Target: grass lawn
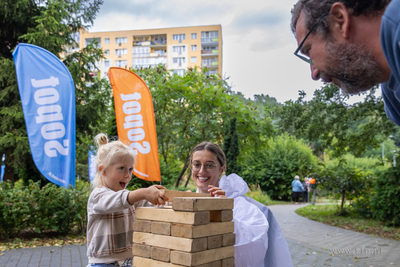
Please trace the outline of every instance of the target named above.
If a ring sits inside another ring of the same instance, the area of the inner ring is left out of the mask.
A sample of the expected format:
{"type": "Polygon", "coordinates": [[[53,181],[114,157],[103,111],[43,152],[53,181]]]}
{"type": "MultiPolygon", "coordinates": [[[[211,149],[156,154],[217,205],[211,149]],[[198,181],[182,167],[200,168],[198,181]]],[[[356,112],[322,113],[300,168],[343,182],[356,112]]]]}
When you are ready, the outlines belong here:
{"type": "Polygon", "coordinates": [[[339,205],[310,205],[303,207],[296,210],[296,213],[304,217],[333,226],[340,227],[345,229],[350,230],[381,237],[386,238],[392,239],[400,241],[400,227],[394,227],[385,225],[385,223],[371,219],[367,219],[362,217],[358,214],[354,212],[353,213],[349,207],[349,212],[347,216],[343,216],[335,215],[339,209],[339,205]]]}

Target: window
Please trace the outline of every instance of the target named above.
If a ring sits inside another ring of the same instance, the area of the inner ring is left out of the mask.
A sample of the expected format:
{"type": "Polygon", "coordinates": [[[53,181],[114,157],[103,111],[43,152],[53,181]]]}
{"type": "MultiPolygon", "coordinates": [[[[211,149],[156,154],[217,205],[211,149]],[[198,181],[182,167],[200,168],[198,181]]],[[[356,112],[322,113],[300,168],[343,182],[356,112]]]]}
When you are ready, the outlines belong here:
{"type": "Polygon", "coordinates": [[[110,38],[105,38],[105,44],[110,44],[110,38]]]}
{"type": "Polygon", "coordinates": [[[122,43],[127,43],[127,37],[122,37],[120,38],[115,38],[115,43],[121,44],[122,43]]]}
{"type": "Polygon", "coordinates": [[[219,36],[218,31],[211,31],[207,32],[202,32],[202,38],[218,38],[219,36]]]}
{"type": "Polygon", "coordinates": [[[148,57],[150,53],[150,47],[142,47],[138,46],[140,47],[133,47],[133,57],[148,57]]]}
{"type": "Polygon", "coordinates": [[[108,49],[104,50],[104,55],[110,55],[110,51],[111,50],[108,49]]]}
{"type": "Polygon", "coordinates": [[[127,60],[116,60],[115,62],[115,66],[118,67],[123,67],[127,66],[127,60]]]}
{"type": "Polygon", "coordinates": [[[159,50],[155,50],[153,51],[159,55],[157,56],[165,56],[166,52],[166,49],[157,49],[159,50]]]}
{"type": "Polygon", "coordinates": [[[180,44],[182,41],[183,40],[185,40],[185,34],[174,34],[173,36],[173,40],[178,40],[180,44]]]}
{"type": "Polygon", "coordinates": [[[180,54],[178,55],[181,55],[183,51],[184,53],[185,51],[185,46],[173,46],[173,52],[176,52],[180,54]]]}
{"type": "Polygon", "coordinates": [[[104,63],[105,67],[110,67],[110,61],[109,60],[105,60],[104,63]]]}
{"type": "Polygon", "coordinates": [[[218,42],[218,39],[215,40],[214,38],[219,38],[219,32],[217,31],[211,31],[209,32],[202,32],[201,35],[201,42],[203,43],[207,43],[218,42]]]}
{"type": "Polygon", "coordinates": [[[208,59],[203,59],[202,64],[204,66],[211,66],[213,62],[217,62],[218,61],[214,58],[210,58],[208,59]]]}
{"type": "Polygon", "coordinates": [[[192,33],[191,35],[191,39],[197,39],[197,33],[192,33]]]}
{"type": "Polygon", "coordinates": [[[175,64],[179,64],[179,66],[182,66],[183,63],[185,63],[185,58],[183,57],[179,58],[173,58],[173,63],[175,64]]]}
{"type": "Polygon", "coordinates": [[[127,54],[127,49],[115,49],[115,55],[118,55],[119,56],[127,54]]]}
{"type": "Polygon", "coordinates": [[[180,76],[183,76],[184,74],[184,70],[182,69],[178,70],[173,70],[173,73],[175,73],[180,76]]]}
{"type": "Polygon", "coordinates": [[[197,45],[191,45],[191,51],[197,51],[197,45]]]}
{"type": "Polygon", "coordinates": [[[195,56],[193,57],[191,57],[191,61],[189,62],[193,63],[197,63],[197,57],[195,56]]]}

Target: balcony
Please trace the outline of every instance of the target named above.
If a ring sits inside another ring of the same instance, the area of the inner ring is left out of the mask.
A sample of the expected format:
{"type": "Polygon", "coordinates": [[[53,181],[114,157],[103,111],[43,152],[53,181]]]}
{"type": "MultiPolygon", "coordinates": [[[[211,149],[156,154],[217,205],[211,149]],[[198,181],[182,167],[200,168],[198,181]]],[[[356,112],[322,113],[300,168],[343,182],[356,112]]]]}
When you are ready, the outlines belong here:
{"type": "Polygon", "coordinates": [[[203,57],[207,57],[218,56],[219,52],[219,50],[201,50],[201,56],[203,57]]]}
{"type": "Polygon", "coordinates": [[[133,46],[150,46],[151,42],[149,41],[133,41],[133,46]]]}
{"type": "Polygon", "coordinates": [[[151,58],[156,57],[167,57],[167,53],[166,52],[162,53],[156,52],[154,53],[133,53],[132,58],[144,58],[153,57],[151,58]]]}
{"type": "Polygon", "coordinates": [[[204,44],[218,44],[219,40],[219,38],[201,38],[201,43],[204,44]]]}
{"type": "Polygon", "coordinates": [[[218,68],[219,64],[219,62],[217,61],[213,61],[215,62],[204,62],[202,63],[202,67],[206,67],[211,69],[212,68],[218,68]]]}
{"type": "Polygon", "coordinates": [[[167,43],[166,41],[152,41],[150,44],[151,47],[155,48],[159,48],[166,47],[167,43]]]}

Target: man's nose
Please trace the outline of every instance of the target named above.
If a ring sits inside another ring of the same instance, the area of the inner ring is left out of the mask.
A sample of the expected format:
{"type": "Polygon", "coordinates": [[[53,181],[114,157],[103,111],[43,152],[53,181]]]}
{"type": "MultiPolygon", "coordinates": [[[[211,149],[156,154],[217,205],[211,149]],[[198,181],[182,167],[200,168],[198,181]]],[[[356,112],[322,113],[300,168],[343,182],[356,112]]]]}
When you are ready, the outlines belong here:
{"type": "Polygon", "coordinates": [[[314,65],[310,65],[312,79],[316,81],[318,81],[320,78],[320,70],[315,67],[314,65]]]}

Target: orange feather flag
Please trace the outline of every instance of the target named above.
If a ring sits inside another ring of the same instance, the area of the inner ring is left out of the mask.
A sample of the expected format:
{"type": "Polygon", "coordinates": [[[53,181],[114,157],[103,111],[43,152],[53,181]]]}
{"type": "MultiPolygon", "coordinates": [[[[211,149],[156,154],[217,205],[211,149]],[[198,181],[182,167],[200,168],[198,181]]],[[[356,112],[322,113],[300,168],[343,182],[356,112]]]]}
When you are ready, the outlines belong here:
{"type": "Polygon", "coordinates": [[[150,90],[142,79],[138,75],[131,71],[121,68],[111,67],[107,74],[109,78],[113,91],[115,106],[115,112],[119,139],[130,146],[135,152],[137,156],[137,163],[134,170],[134,174],[139,178],[150,181],[161,181],[160,167],[159,162],[157,138],[153,104],[150,90]]]}

